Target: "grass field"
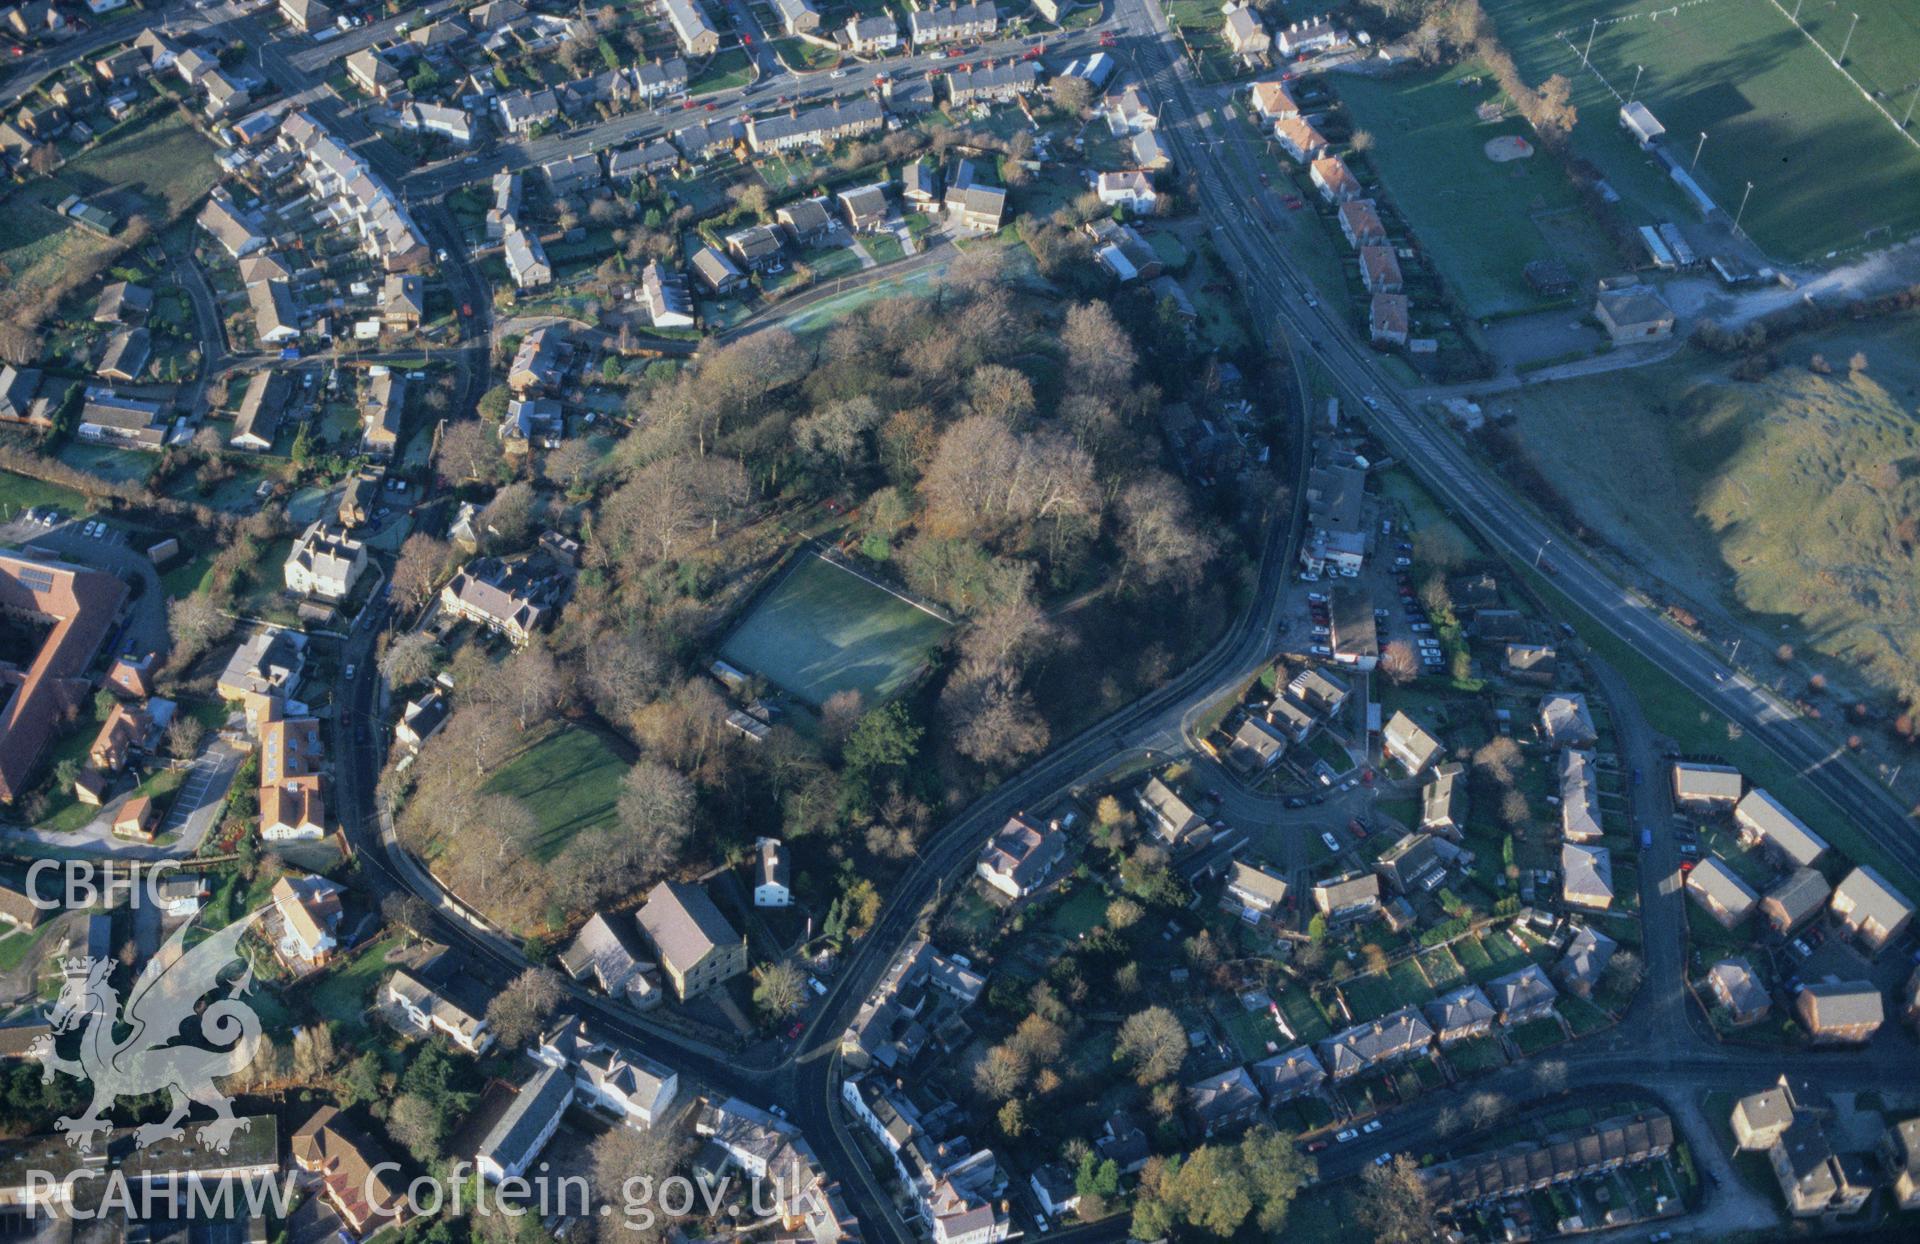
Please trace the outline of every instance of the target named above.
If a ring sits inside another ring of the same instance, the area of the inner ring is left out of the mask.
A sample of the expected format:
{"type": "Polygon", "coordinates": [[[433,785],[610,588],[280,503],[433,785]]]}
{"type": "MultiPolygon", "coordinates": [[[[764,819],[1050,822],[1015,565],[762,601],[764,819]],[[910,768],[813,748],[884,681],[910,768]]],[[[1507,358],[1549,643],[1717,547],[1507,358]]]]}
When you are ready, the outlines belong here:
{"type": "Polygon", "coordinates": [[[1395,203],[1445,279],[1477,317],[1522,310],[1542,303],[1525,282],[1522,268],[1532,260],[1559,257],[1580,282],[1602,275],[1612,258],[1605,239],[1589,220],[1570,182],[1556,163],[1539,157],[1496,164],[1486,157],[1482,146],[1495,136],[1531,134],[1517,117],[1492,126],[1478,121],[1474,108],[1495,96],[1491,81],[1476,64],[1394,78],[1342,77],[1338,90],[1357,127],[1374,136],[1370,156],[1395,203]],[[1535,218],[1546,217],[1554,224],[1551,239],[1535,218]],[[1474,78],[1485,79],[1483,87],[1468,84],[1474,78]]]}
{"type": "Polygon", "coordinates": [[[1799,339],[1782,351],[1785,365],[1763,381],[1741,384],[1721,378],[1725,365],[1688,354],[1661,366],[1537,388],[1498,405],[1517,416],[1513,429],[1528,455],[1587,524],[1667,581],[1745,615],[1770,633],[1789,625],[1791,636],[1861,671],[1884,691],[1920,696],[1920,581],[1914,576],[1910,518],[1920,506],[1920,428],[1914,391],[1920,384],[1920,321],[1909,319],[1835,330],[1799,339]],[[1834,362],[1835,375],[1814,375],[1805,366],[1816,352],[1834,362]],[[1846,363],[1857,352],[1865,355],[1869,370],[1849,376],[1846,363]]]}
{"type": "Polygon", "coordinates": [[[782,580],[759,602],[721,648],[720,657],[739,668],[762,675],[807,703],[818,705],[840,690],[858,689],[869,705],[883,700],[904,686],[924,664],[929,649],[940,640],[948,624],[851,572],[814,555],[802,555],[782,580]]]}
{"type": "Polygon", "coordinates": [[[24,509],[45,506],[54,506],[64,509],[70,515],[84,512],[88,505],[87,499],[81,494],[65,487],[9,472],[0,471],[0,521],[11,519],[24,509]]]}
{"type": "Polygon", "coordinates": [[[534,854],[542,860],[552,859],[576,834],[613,825],[621,781],[630,766],[612,737],[592,727],[562,722],[537,735],[525,749],[488,777],[484,791],[512,796],[528,806],[540,825],[534,854]]]}
{"type": "MultiPolygon", "coordinates": [[[[1633,91],[1637,66],[1645,66],[1636,95],[1665,125],[1668,144],[1689,162],[1702,132],[1709,135],[1694,174],[1731,216],[1750,180],[1755,188],[1742,225],[1761,246],[1784,260],[1814,260],[1877,235],[1882,241],[1920,229],[1920,151],[1871,105],[1770,0],[1701,0],[1654,16],[1651,0],[1487,0],[1485,7],[1525,78],[1535,83],[1556,72],[1571,78],[1580,118],[1573,136],[1575,151],[1598,165],[1622,193],[1658,215],[1680,210],[1671,188],[1616,122],[1621,99],[1633,91]],[[1601,19],[1590,49],[1592,72],[1582,69],[1581,56],[1595,18],[1601,19]],[[1845,178],[1816,176],[1821,168],[1845,168],[1845,178]]],[[[1880,103],[1898,118],[1904,112],[1920,60],[1920,12],[1907,0],[1863,0],[1840,5],[1806,0],[1801,16],[1820,46],[1836,54],[1856,11],[1862,16],[1847,62],[1865,88],[1889,93],[1880,103]]]]}

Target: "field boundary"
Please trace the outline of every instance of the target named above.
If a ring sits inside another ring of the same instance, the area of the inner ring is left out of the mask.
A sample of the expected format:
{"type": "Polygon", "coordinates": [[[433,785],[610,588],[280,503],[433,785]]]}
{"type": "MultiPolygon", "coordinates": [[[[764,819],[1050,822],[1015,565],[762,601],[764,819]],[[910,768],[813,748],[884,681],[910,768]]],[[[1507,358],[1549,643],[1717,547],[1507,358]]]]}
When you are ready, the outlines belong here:
{"type": "Polygon", "coordinates": [[[892,586],[882,582],[848,563],[835,549],[816,538],[810,538],[811,552],[826,563],[850,574],[877,589],[949,626],[958,625],[958,621],[944,611],[933,605],[915,598],[892,586]]]}
{"type": "Polygon", "coordinates": [[[1898,134],[1916,148],[1920,150],[1920,139],[1895,120],[1889,111],[1876,100],[1813,36],[1778,0],[1769,1],[1845,79],[1865,101],[1883,116],[1895,129],[1898,134]]]}

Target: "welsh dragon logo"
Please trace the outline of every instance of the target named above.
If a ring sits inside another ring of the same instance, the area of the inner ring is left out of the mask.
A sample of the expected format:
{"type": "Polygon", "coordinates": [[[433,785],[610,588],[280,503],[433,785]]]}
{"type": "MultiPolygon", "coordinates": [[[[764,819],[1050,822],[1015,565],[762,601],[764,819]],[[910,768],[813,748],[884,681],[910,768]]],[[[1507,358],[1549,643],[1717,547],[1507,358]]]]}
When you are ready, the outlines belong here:
{"type": "Polygon", "coordinates": [[[108,979],[114,962],[89,956],[62,961],[68,978],[48,1018],[55,1035],[80,1030],[78,1060],[59,1056],[53,1035],[40,1037],[30,1052],[43,1066],[43,1081],[50,1083],[57,1072],[71,1075],[91,1085],[94,1097],[84,1115],[57,1119],[55,1125],[81,1153],[90,1153],[112,1125],[105,1116],[119,1098],[168,1091],[172,1105],[167,1119],[136,1128],[136,1145],[141,1148],[185,1134],[180,1125],[194,1102],[212,1110],[216,1117],[199,1128],[200,1138],[219,1152],[226,1153],[234,1133],[249,1124],[232,1113],[230,1099],[215,1086],[216,1079],[241,1071],[252,1062],[262,1034],[258,1016],[242,998],[253,982],[250,962],[227,986],[227,992],[198,1011],[198,1045],[182,1032],[201,997],[222,987],[222,975],[242,957],[238,945],[263,908],[225,927],[189,949],[184,943],[191,921],[175,932],[135,980],[125,1005],[108,979]]]}

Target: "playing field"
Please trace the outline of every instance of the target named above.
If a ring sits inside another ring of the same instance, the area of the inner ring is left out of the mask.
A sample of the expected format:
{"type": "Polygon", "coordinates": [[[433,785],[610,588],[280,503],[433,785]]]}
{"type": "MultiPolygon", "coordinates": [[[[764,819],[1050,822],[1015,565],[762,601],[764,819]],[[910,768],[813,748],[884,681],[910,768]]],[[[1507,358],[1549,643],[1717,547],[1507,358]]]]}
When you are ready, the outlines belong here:
{"type": "Polygon", "coordinates": [[[1701,151],[1693,174],[1730,217],[1739,211],[1749,181],[1754,186],[1741,223],[1759,245],[1783,261],[1813,261],[1850,248],[1887,243],[1920,230],[1920,149],[1897,127],[1920,80],[1920,6],[1909,0],[1784,0],[1785,12],[1769,0],[1689,0],[1657,8],[1646,0],[1484,0],[1500,36],[1529,82],[1560,72],[1572,79],[1579,118],[1573,137],[1575,151],[1598,166],[1626,199],[1656,219],[1695,220],[1658,165],[1618,126],[1618,107],[1629,96],[1647,105],[1668,131],[1663,141],[1684,167],[1701,151]],[[1845,63],[1860,89],[1827,59],[1840,52],[1855,12],[1861,16],[1845,63]],[[1591,34],[1590,70],[1581,64],[1591,34]],[[1798,6],[1804,34],[1789,17],[1798,6]]]}
{"type": "Polygon", "coordinates": [[[817,706],[839,690],[858,690],[870,706],[899,690],[923,666],[930,648],[940,640],[948,623],[850,571],[814,555],[803,555],[736,629],[721,649],[721,658],[744,671],[763,676],[805,702],[817,706]]]}
{"type": "Polygon", "coordinates": [[[543,729],[525,748],[491,774],[483,787],[486,792],[511,796],[526,805],[539,824],[533,854],[543,862],[557,856],[577,834],[613,826],[621,782],[630,766],[618,742],[597,728],[558,721],[543,729]]]}
{"type": "Polygon", "coordinates": [[[1583,283],[1607,274],[1609,250],[1559,165],[1541,156],[1495,164],[1483,150],[1490,139],[1531,133],[1517,117],[1493,125],[1480,122],[1475,107],[1497,97],[1490,79],[1474,65],[1389,79],[1343,78],[1337,88],[1357,127],[1373,136],[1372,158],[1382,177],[1387,193],[1446,280],[1477,317],[1524,310],[1541,302],[1524,280],[1524,265],[1537,259],[1560,258],[1583,283]]]}

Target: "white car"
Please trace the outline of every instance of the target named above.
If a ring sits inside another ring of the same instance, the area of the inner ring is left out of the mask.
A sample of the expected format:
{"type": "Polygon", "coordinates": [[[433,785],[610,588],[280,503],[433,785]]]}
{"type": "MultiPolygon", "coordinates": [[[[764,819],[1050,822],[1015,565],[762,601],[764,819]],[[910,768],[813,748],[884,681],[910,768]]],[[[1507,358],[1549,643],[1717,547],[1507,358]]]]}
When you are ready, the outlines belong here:
{"type": "Polygon", "coordinates": [[[1330,832],[1323,832],[1321,835],[1322,840],[1329,850],[1338,853],[1340,849],[1339,843],[1330,832]]]}
{"type": "Polygon", "coordinates": [[[1359,1135],[1358,1131],[1351,1129],[1346,1129],[1336,1133],[1336,1140],[1341,1143],[1345,1143],[1354,1139],[1359,1135]]]}
{"type": "Polygon", "coordinates": [[[1378,1167],[1383,1167],[1389,1164],[1392,1160],[1394,1155],[1390,1152],[1383,1152],[1373,1159],[1373,1164],[1378,1167]]]}
{"type": "Polygon", "coordinates": [[[1380,1131],[1383,1127],[1383,1121],[1376,1119],[1367,1123],[1362,1129],[1363,1133],[1368,1134],[1372,1134],[1380,1131]]]}
{"type": "Polygon", "coordinates": [[[1310,650],[1313,655],[1324,657],[1332,656],[1331,650],[1326,644],[1315,644],[1311,646],[1310,650]]]}

